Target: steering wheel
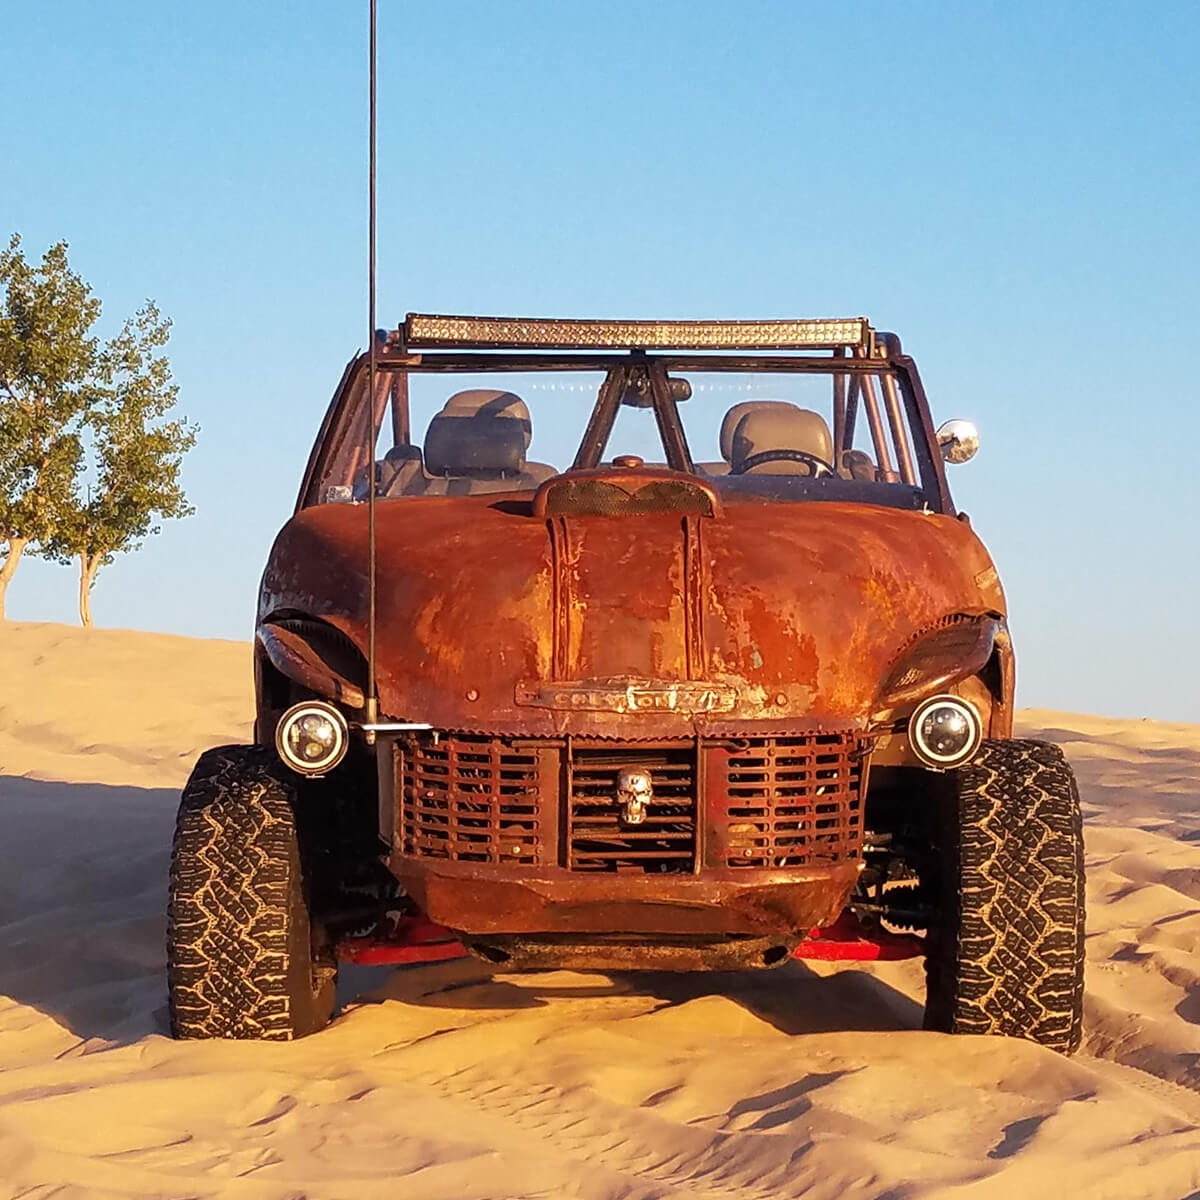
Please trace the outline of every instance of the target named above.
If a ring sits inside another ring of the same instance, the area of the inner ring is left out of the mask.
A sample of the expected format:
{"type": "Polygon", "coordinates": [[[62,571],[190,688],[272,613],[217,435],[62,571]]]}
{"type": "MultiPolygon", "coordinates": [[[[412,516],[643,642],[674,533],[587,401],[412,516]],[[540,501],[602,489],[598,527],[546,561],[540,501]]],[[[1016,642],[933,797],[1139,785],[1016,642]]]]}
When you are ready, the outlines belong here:
{"type": "Polygon", "coordinates": [[[738,470],[730,472],[739,475],[747,473],[750,469],[773,461],[793,461],[807,464],[811,469],[811,479],[834,475],[834,469],[832,465],[814,454],[802,450],[786,448],[776,448],[762,451],[749,456],[742,461],[738,470]]]}

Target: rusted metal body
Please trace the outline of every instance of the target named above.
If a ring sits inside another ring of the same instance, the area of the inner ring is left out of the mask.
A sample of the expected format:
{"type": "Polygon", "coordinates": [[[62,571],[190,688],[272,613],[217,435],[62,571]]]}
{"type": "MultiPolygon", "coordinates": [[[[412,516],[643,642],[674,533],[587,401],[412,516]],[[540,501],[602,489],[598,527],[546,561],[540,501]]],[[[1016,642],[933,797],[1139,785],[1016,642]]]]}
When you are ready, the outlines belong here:
{"type": "MultiPolygon", "coordinates": [[[[776,505],[729,497],[716,518],[651,513],[609,517],[535,517],[532,498],[483,496],[389,500],[378,504],[380,712],[427,721],[436,728],[518,734],[656,738],[820,727],[865,729],[888,667],[909,641],[950,614],[1004,614],[1004,599],[990,558],[968,525],[947,516],[835,503],[776,505]],[[733,709],[714,701],[709,711],[646,705],[632,724],[596,691],[599,682],[625,678],[670,684],[700,681],[735,689],[733,709]],[[549,708],[535,698],[549,692],[562,698],[549,708]]],[[[366,529],[361,506],[321,505],[302,510],[279,534],[261,588],[260,621],[283,610],[316,613],[357,642],[364,636],[366,529]]]]}
{"type": "MultiPolygon", "coordinates": [[[[840,447],[857,410],[884,444],[884,421],[901,428],[893,460],[879,453],[880,477],[927,489],[919,509],[833,499],[791,502],[698,476],[673,422],[667,365],[643,367],[618,356],[584,356],[610,369],[573,469],[525,492],[375,500],[375,673],[380,721],[425,722],[429,732],[382,733],[362,752],[374,758],[385,859],[425,915],[483,957],[517,966],[567,965],[701,967],[773,964],[839,917],[863,867],[863,810],[873,763],[908,763],[902,716],[933,687],[960,692],[981,708],[990,737],[1010,733],[1013,674],[1003,595],[991,557],[950,501],[923,392],[912,364],[882,337],[872,353],[838,360],[835,418],[840,447]],[[670,467],[597,466],[605,427],[640,370],[659,421],[670,467]],[[651,797],[643,812],[619,807],[620,773],[635,772],[651,797]],[[877,394],[865,367],[882,357],[895,372],[877,394]]],[[[286,696],[280,675],[361,715],[368,641],[367,505],[312,502],[323,465],[342,455],[357,470],[347,406],[362,364],[349,368],[314,449],[298,509],[273,546],[259,597],[259,734],[270,729],[286,696]]],[[[377,428],[391,396],[393,427],[407,432],[407,414],[396,416],[398,389],[385,370],[370,409],[377,428]]],[[[391,345],[382,366],[440,368],[391,345]]],[[[446,367],[498,357],[447,354],[446,367]]],[[[730,368],[768,360],[729,356],[730,368]]]]}

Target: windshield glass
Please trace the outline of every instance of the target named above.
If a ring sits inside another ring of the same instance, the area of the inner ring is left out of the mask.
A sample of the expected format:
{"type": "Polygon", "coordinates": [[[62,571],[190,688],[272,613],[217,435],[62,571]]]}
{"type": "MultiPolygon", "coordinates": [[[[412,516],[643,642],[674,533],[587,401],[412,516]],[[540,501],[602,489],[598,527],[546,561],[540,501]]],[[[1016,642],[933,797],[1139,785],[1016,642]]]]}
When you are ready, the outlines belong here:
{"type": "Polygon", "coordinates": [[[367,405],[365,371],[334,408],[317,453],[305,503],[357,501],[367,497],[368,474],[364,449],[368,411],[376,429],[374,473],[377,497],[388,498],[529,491],[563,470],[609,465],[616,456],[637,456],[647,465],[692,470],[723,492],[807,499],[856,499],[917,508],[938,490],[915,404],[901,375],[888,369],[848,371],[721,371],[632,366],[610,370],[454,372],[380,369],[374,406],[367,405]]]}

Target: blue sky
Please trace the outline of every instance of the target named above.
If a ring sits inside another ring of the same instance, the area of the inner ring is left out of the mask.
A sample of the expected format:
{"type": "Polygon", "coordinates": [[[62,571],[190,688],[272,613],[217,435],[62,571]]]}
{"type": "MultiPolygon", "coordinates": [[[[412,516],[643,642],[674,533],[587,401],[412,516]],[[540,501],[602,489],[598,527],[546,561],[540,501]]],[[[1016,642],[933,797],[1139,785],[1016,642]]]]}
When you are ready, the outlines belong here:
{"type": "MultiPolygon", "coordinates": [[[[1200,89],[1194,64],[1200,6],[1179,4],[675,2],[419,4],[380,0],[380,321],[391,325],[408,310],[659,317],[866,316],[896,332],[919,361],[936,419],[969,415],[982,429],[979,458],[952,473],[953,490],[996,559],[1009,594],[1022,704],[1197,721],[1200,458],[1200,253],[1200,89]]],[[[259,574],[274,532],[289,513],[310,441],[345,362],[365,340],[365,3],[15,3],[0,5],[7,64],[0,78],[0,235],[19,230],[32,253],[64,237],[74,264],[103,299],[108,332],[150,295],[176,323],[170,350],[186,414],[203,427],[184,478],[197,512],[102,573],[92,599],[97,624],[248,638],[259,574]]],[[[75,620],[73,571],[26,560],[9,591],[10,617],[75,620]]]]}

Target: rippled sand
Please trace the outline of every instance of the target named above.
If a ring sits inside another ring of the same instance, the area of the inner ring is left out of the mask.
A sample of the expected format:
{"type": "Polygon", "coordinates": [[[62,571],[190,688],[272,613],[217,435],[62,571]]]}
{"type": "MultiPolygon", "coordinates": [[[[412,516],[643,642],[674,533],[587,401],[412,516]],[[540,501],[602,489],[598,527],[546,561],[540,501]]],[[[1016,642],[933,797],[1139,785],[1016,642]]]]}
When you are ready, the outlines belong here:
{"type": "Polygon", "coordinates": [[[1025,711],[1020,732],[1061,741],[1079,774],[1087,819],[1090,928],[1086,1047],[1073,1061],[1018,1041],[943,1036],[920,1031],[921,964],[846,969],[793,964],[772,972],[698,976],[545,974],[496,976],[471,961],[400,970],[345,970],[341,1014],[326,1032],[297,1044],[175,1043],[164,1035],[163,916],[167,858],[177,792],[202,748],[248,737],[252,679],[247,645],[47,625],[0,625],[0,1196],[546,1198],[773,1197],[1070,1197],[1179,1200],[1200,1194],[1200,727],[1025,711]]]}

